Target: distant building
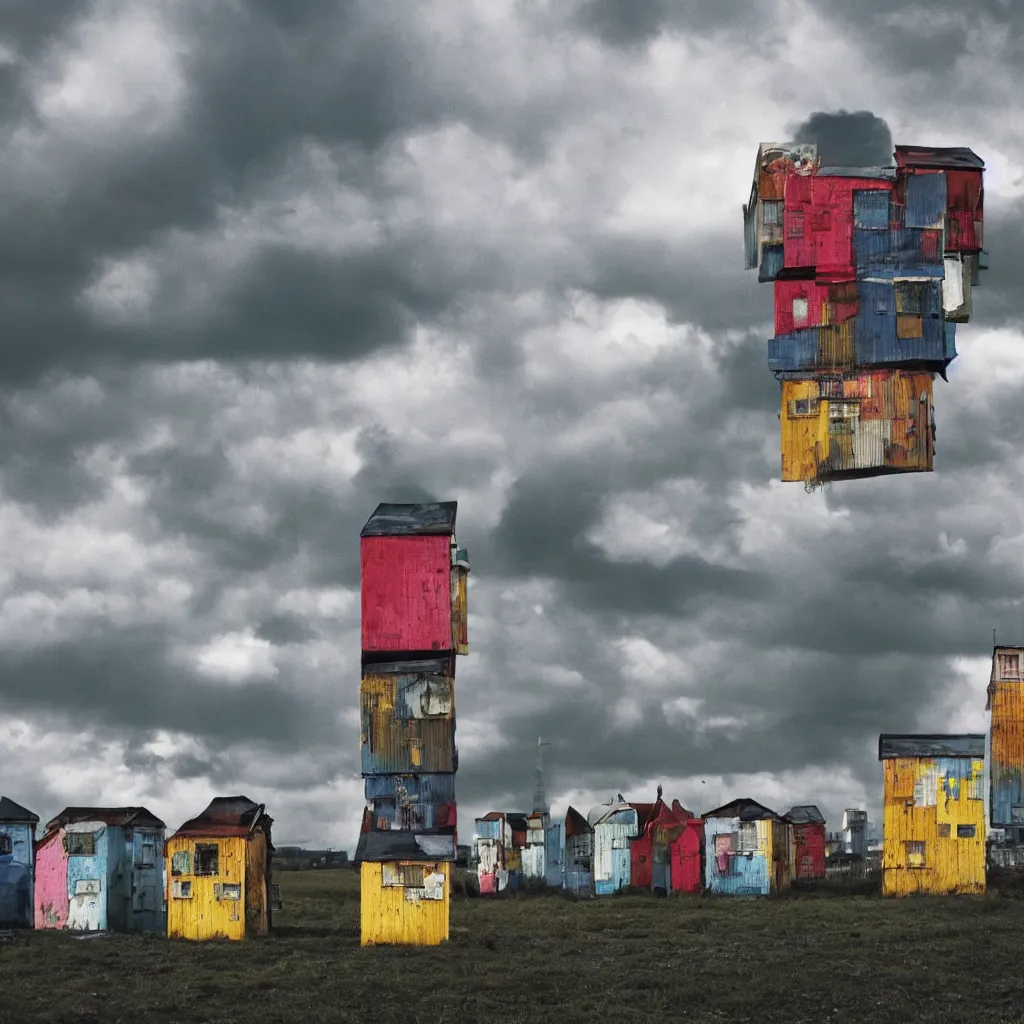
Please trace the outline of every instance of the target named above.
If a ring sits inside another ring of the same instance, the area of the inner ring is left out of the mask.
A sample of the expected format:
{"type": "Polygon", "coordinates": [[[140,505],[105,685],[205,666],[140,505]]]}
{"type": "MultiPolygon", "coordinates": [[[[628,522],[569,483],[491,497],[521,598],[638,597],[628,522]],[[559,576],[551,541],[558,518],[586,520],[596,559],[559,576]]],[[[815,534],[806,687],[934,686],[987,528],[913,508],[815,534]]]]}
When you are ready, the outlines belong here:
{"type": "Polygon", "coordinates": [[[867,850],[867,811],[860,809],[846,809],[844,813],[842,838],[843,844],[843,852],[850,856],[864,857],[867,850]]]}
{"type": "Polygon", "coordinates": [[[183,824],[165,844],[167,884],[167,935],[196,941],[217,938],[238,939],[268,933],[271,927],[271,860],[273,849],[271,838],[272,819],[263,806],[242,795],[214,798],[202,813],[183,824]]]}
{"type": "Polygon", "coordinates": [[[708,892],[729,895],[766,895],[789,888],[792,876],[791,857],[791,826],[782,815],[749,798],[741,798],[703,814],[705,837],[705,879],[708,892]]]}
{"type": "Polygon", "coordinates": [[[38,815],[5,796],[0,796],[0,929],[31,928],[34,922],[33,904],[34,844],[35,827],[39,820],[38,815]]]}
{"type": "Polygon", "coordinates": [[[884,734],[879,737],[879,758],[882,762],[884,778],[882,878],[883,895],[982,893],[985,888],[985,848],[983,775],[985,738],[983,734],[906,735],[884,734]]]}
{"type": "Polygon", "coordinates": [[[161,854],[165,825],[144,807],[67,807],[47,823],[45,833],[35,847],[35,926],[39,929],[65,929],[75,931],[163,931],[162,891],[163,865],[161,854]]]}

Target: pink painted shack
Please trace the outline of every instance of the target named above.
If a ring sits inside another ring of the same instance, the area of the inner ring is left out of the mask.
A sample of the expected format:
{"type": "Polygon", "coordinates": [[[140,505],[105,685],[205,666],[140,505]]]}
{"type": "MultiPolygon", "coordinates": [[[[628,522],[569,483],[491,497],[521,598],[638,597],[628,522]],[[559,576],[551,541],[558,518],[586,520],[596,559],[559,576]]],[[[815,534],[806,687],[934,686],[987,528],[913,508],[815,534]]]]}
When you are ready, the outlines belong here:
{"type": "Polygon", "coordinates": [[[464,551],[456,547],[454,530],[457,502],[416,505],[380,504],[361,533],[362,622],[362,648],[365,661],[385,653],[390,655],[450,651],[469,653],[466,632],[466,589],[469,566],[464,551]]]}
{"type": "Polygon", "coordinates": [[[143,807],[68,807],[47,823],[45,834],[36,845],[34,908],[36,929],[64,929],[76,931],[163,931],[163,859],[164,823],[143,807]]]}

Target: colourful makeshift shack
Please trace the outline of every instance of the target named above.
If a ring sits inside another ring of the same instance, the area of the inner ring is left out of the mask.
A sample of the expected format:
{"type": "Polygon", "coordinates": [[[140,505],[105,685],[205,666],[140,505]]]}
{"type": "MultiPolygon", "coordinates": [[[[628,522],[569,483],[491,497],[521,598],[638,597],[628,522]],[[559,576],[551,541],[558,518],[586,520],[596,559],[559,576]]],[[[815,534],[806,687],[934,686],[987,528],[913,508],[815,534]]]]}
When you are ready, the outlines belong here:
{"type": "Polygon", "coordinates": [[[0,929],[32,928],[34,921],[33,896],[35,829],[39,821],[38,815],[5,796],[0,796],[0,929]]]}
{"type": "Polygon", "coordinates": [[[271,838],[272,818],[265,812],[265,806],[240,795],[214,798],[202,813],[183,824],[165,843],[167,923],[167,936],[193,940],[224,938],[235,940],[268,933],[271,927],[271,860],[273,849],[271,838]]]}
{"type": "Polygon", "coordinates": [[[883,828],[882,883],[883,896],[903,896],[916,893],[941,894],[982,893],[985,889],[985,834],[983,782],[985,734],[882,734],[879,738],[879,758],[883,764],[883,828]]]}
{"type": "Polygon", "coordinates": [[[621,891],[631,884],[631,867],[630,840],[638,834],[638,811],[620,796],[615,801],[592,808],[588,815],[588,823],[593,827],[594,850],[593,887],[596,896],[610,895],[621,891]]]}
{"type": "Polygon", "coordinates": [[[632,804],[638,813],[639,834],[630,840],[631,886],[662,892],[700,892],[702,883],[701,855],[703,840],[703,822],[696,818],[675,800],[670,808],[663,800],[659,789],[656,801],[653,805],[632,804]]]}
{"type": "Polygon", "coordinates": [[[490,812],[475,821],[478,880],[481,894],[491,894],[508,890],[517,891],[523,875],[523,856],[529,830],[529,820],[527,815],[516,812],[490,812]]]}
{"type": "Polygon", "coordinates": [[[826,820],[816,805],[798,805],[791,808],[784,816],[792,826],[793,846],[794,877],[801,879],[824,878],[825,872],[826,820]]]}
{"type": "Polygon", "coordinates": [[[569,805],[564,822],[564,876],[563,885],[566,891],[578,896],[589,896],[593,894],[594,831],[587,818],[574,808],[569,805]]]}
{"type": "Polygon", "coordinates": [[[727,895],[767,895],[783,891],[790,886],[792,874],[791,857],[791,826],[781,815],[752,799],[741,798],[703,814],[705,837],[705,886],[711,893],[727,895]]]}
{"type": "Polygon", "coordinates": [[[164,837],[164,823],[144,807],[67,807],[48,822],[35,851],[35,927],[77,931],[163,931],[164,917],[162,906],[163,864],[160,852],[164,837]]]}
{"type": "Polygon", "coordinates": [[[1004,832],[1004,840],[1013,845],[1024,843],[1024,647],[1000,645],[994,648],[986,709],[991,713],[989,825],[1004,832]]]}

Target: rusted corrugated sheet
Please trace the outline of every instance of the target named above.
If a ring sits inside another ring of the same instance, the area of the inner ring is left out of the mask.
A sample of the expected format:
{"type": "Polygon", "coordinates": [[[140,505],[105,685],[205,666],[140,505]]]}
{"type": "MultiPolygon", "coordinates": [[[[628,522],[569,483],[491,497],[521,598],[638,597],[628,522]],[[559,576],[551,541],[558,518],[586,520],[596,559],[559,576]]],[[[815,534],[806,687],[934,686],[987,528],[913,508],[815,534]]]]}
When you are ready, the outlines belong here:
{"type": "Polygon", "coordinates": [[[985,887],[985,855],[983,773],[984,735],[880,736],[878,754],[883,763],[883,895],[894,896],[924,893],[938,894],[983,892],[985,887]]]}
{"type": "Polygon", "coordinates": [[[1003,829],[1024,827],[1024,647],[1000,646],[993,649],[991,678],[988,690],[988,705],[991,715],[990,822],[993,827],[1003,829]]]}
{"type": "Polygon", "coordinates": [[[457,756],[455,744],[454,683],[450,677],[413,673],[387,675],[375,673],[372,666],[366,666],[361,686],[361,735],[362,771],[364,775],[392,774],[449,773],[457,769],[457,756]]]}

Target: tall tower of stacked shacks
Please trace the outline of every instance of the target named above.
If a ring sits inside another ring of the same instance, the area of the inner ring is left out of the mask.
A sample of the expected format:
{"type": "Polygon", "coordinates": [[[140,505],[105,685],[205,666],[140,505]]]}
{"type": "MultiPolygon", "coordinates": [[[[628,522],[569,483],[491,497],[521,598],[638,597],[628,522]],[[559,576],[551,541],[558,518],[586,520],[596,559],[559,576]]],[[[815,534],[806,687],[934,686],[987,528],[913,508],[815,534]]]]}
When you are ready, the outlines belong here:
{"type": "Polygon", "coordinates": [[[988,260],[982,249],[983,161],[969,149],[897,146],[889,167],[822,167],[815,144],[766,142],[759,147],[750,199],[744,207],[746,267],[758,269],[758,280],[775,284],[775,337],[768,342],[768,365],[781,383],[781,448],[783,481],[803,481],[809,489],[828,481],[896,473],[932,471],[935,442],[932,380],[955,358],[955,324],[969,321],[972,310],[972,290],[988,260]]]}
{"type": "Polygon", "coordinates": [[[993,839],[989,851],[992,862],[1004,866],[1024,866],[1024,646],[995,646],[993,653],[987,708],[991,713],[990,736],[990,787],[989,822],[993,839]]]}
{"type": "Polygon", "coordinates": [[[454,781],[458,758],[455,742],[455,655],[468,653],[467,622],[468,553],[457,546],[455,531],[457,502],[425,504],[380,504],[361,531],[362,677],[360,695],[361,768],[364,779],[366,806],[355,858],[361,863],[361,944],[436,944],[449,938],[450,865],[456,860],[457,841],[454,781]]]}

